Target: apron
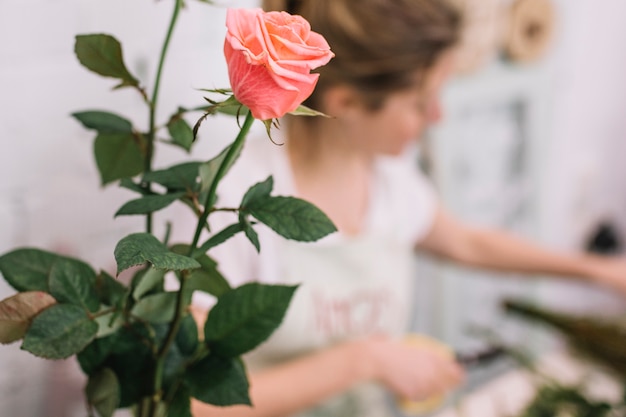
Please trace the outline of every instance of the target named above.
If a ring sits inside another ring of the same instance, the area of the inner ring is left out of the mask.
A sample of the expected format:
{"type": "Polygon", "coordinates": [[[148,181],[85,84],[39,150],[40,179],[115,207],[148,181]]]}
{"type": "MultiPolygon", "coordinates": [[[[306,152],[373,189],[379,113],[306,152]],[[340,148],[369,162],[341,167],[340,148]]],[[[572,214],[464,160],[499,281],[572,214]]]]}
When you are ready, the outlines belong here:
{"type": "MultiPolygon", "coordinates": [[[[410,247],[392,239],[365,233],[356,237],[334,235],[329,239],[315,243],[302,243],[282,239],[276,248],[281,270],[279,276],[285,278],[280,284],[299,285],[281,326],[274,332],[270,338],[247,356],[246,362],[251,370],[258,370],[342,342],[374,333],[382,333],[394,336],[401,336],[406,333],[412,311],[411,304],[413,293],[414,269],[414,256],[410,247]]],[[[383,388],[373,383],[364,383],[313,408],[296,417],[379,417],[394,416],[392,405],[393,400],[383,388]]]]}

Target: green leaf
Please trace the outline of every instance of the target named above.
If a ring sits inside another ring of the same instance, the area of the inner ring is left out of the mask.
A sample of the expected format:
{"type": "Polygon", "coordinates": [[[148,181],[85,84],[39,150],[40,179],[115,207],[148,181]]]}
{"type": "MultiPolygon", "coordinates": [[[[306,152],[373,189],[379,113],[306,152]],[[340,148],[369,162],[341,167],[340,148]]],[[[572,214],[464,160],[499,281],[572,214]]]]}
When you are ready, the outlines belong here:
{"type": "Polygon", "coordinates": [[[167,409],[167,413],[166,417],[192,417],[191,410],[191,397],[190,392],[187,386],[183,384],[179,387],[167,409]]]}
{"type": "MultiPolygon", "coordinates": [[[[218,297],[231,289],[227,281],[217,269],[217,263],[211,258],[198,250],[192,255],[202,266],[198,269],[193,270],[187,278],[187,283],[186,287],[190,293],[197,290],[211,294],[218,297]]],[[[180,254],[189,252],[189,245],[175,245],[171,247],[172,251],[180,254]]]]}
{"type": "Polygon", "coordinates": [[[101,271],[99,275],[96,277],[95,288],[98,297],[101,302],[109,306],[115,306],[123,300],[127,293],[127,289],[123,284],[116,280],[110,275],[104,271],[101,271]]]}
{"type": "Polygon", "coordinates": [[[105,360],[110,354],[115,346],[119,336],[115,333],[114,334],[99,338],[90,343],[87,347],[77,354],[77,359],[81,368],[86,375],[92,375],[98,370],[102,368],[105,360]]]}
{"type": "Polygon", "coordinates": [[[168,206],[185,195],[185,192],[174,193],[161,195],[149,195],[127,202],[115,213],[115,217],[122,215],[136,215],[152,213],[168,206]]]}
{"type": "Polygon", "coordinates": [[[228,99],[221,101],[217,101],[204,97],[211,104],[193,110],[202,110],[206,112],[206,114],[211,114],[220,113],[233,116],[246,116],[250,110],[241,104],[232,93],[232,90],[228,89],[220,89],[216,90],[200,89],[203,91],[222,94],[229,95],[228,99]]]}
{"type": "Polygon", "coordinates": [[[94,150],[97,165],[100,173],[102,185],[105,185],[113,181],[138,175],[144,170],[144,157],[135,137],[132,133],[99,133],[95,139],[94,150]]]}
{"type": "Polygon", "coordinates": [[[189,313],[183,317],[180,328],[176,336],[176,344],[181,353],[186,356],[194,354],[198,346],[198,327],[193,317],[189,313]]]}
{"type": "Polygon", "coordinates": [[[147,294],[154,291],[159,292],[164,292],[164,279],[166,271],[154,268],[148,268],[137,280],[132,294],[134,299],[138,300],[147,294]]]}
{"type": "Polygon", "coordinates": [[[156,268],[170,270],[189,270],[199,268],[200,264],[195,260],[191,258],[170,252],[165,245],[156,239],[153,235],[146,233],[136,233],[123,238],[116,246],[114,253],[117,263],[117,274],[133,266],[141,265],[146,262],[150,263],[156,268]]]}
{"type": "Polygon", "coordinates": [[[263,223],[285,238],[300,241],[315,241],[337,230],[329,218],[319,209],[310,203],[301,199],[291,197],[277,196],[275,197],[260,198],[249,202],[246,207],[242,207],[242,211],[250,214],[263,223]]]}
{"type": "Polygon", "coordinates": [[[244,232],[249,241],[252,243],[255,248],[258,254],[259,251],[260,253],[260,244],[259,240],[258,235],[250,223],[246,220],[242,218],[242,219],[244,226],[244,232]]]}
{"type": "Polygon", "coordinates": [[[128,86],[138,86],[139,82],[127,69],[124,63],[121,45],[114,37],[106,34],[92,34],[88,35],[77,35],[75,45],[75,53],[80,63],[88,69],[100,75],[120,79],[122,82],[119,87],[128,86]]]}
{"type": "Polygon", "coordinates": [[[274,119],[267,119],[269,120],[264,120],[262,121],[265,126],[267,135],[274,144],[274,141],[271,135],[271,130],[272,126],[276,125],[276,122],[274,122],[274,119]]]}
{"type": "Polygon", "coordinates": [[[101,417],[112,417],[119,405],[120,397],[120,389],[118,380],[116,375],[111,369],[105,368],[90,377],[86,386],[85,392],[89,404],[94,407],[101,417]]]}
{"type": "Polygon", "coordinates": [[[120,181],[119,185],[121,188],[125,188],[131,191],[133,191],[143,195],[151,195],[151,193],[145,188],[144,188],[140,185],[134,182],[133,182],[131,178],[122,178],[120,181]]]}
{"type": "Polygon", "coordinates": [[[239,117],[240,116],[246,116],[250,110],[245,106],[244,106],[237,102],[238,103],[227,104],[219,106],[214,110],[219,113],[231,116],[239,117]]]}
{"type": "Polygon", "coordinates": [[[326,114],[303,105],[299,105],[297,109],[289,113],[289,114],[299,116],[320,116],[328,118],[332,117],[326,114]]]}
{"type": "Polygon", "coordinates": [[[168,130],[172,138],[172,143],[179,146],[189,152],[193,144],[194,136],[193,131],[189,124],[182,118],[172,118],[167,125],[168,130]]]}
{"type": "MultiPolygon", "coordinates": [[[[187,288],[191,291],[200,291],[205,292],[214,296],[219,297],[231,289],[227,281],[220,272],[219,272],[215,263],[211,265],[202,261],[202,257],[198,260],[203,264],[201,268],[193,271],[187,279],[187,288]]],[[[210,259],[207,256],[206,259],[210,259]]]]}
{"type": "Polygon", "coordinates": [[[253,349],[269,337],[274,330],[280,325],[296,288],[295,286],[275,286],[250,283],[223,294],[218,300],[217,304],[210,311],[204,328],[205,340],[213,352],[223,356],[232,357],[238,356],[253,349]]]}
{"type": "Polygon", "coordinates": [[[151,394],[152,386],[152,378],[155,364],[152,349],[156,349],[153,330],[140,323],[135,323],[129,326],[122,327],[113,335],[100,339],[96,339],[77,355],[81,367],[86,374],[91,375],[104,368],[109,368],[114,371],[117,376],[120,386],[120,408],[128,407],[136,403],[142,398],[151,394]]]}
{"type": "Polygon", "coordinates": [[[273,188],[273,177],[271,176],[264,181],[256,184],[249,188],[245,194],[243,198],[241,203],[241,207],[245,207],[251,203],[265,198],[269,197],[271,192],[273,188]]]}
{"type": "Polygon", "coordinates": [[[22,348],[37,356],[50,359],[64,359],[83,350],[96,336],[98,329],[98,325],[88,317],[84,309],[75,305],[65,304],[59,304],[46,309],[34,319],[24,339],[22,348]]]}
{"type": "Polygon", "coordinates": [[[144,181],[157,183],[164,186],[169,189],[174,190],[197,191],[198,187],[199,169],[201,162],[187,162],[170,167],[166,169],[149,172],[144,177],[144,181]]]}
{"type": "Polygon", "coordinates": [[[110,112],[92,110],[94,111],[88,111],[72,113],[72,116],[78,120],[86,128],[95,130],[101,133],[133,133],[132,125],[130,121],[110,112]]]}
{"type": "Polygon", "coordinates": [[[98,324],[98,331],[95,338],[101,338],[106,337],[113,334],[123,326],[125,322],[123,317],[117,312],[113,312],[100,316],[99,316],[93,320],[98,324]]]}
{"type": "Polygon", "coordinates": [[[10,252],[0,257],[0,271],[3,275],[5,280],[14,288],[18,291],[49,291],[48,280],[49,271],[54,263],[62,257],[53,253],[48,252],[37,249],[21,248],[10,252]]]}
{"type": "Polygon", "coordinates": [[[250,399],[248,394],[249,386],[243,365],[239,359],[233,358],[223,358],[212,354],[203,359],[188,369],[185,375],[185,380],[190,389],[191,395],[202,402],[219,406],[227,406],[239,404],[251,405],[250,399]]]}
{"type": "Polygon", "coordinates": [[[147,296],[139,300],[133,307],[130,313],[135,316],[151,323],[166,323],[171,321],[175,315],[177,294],[176,292],[165,292],[147,296]]]}
{"type": "MultiPolygon", "coordinates": [[[[206,191],[210,189],[211,185],[216,179],[218,169],[224,160],[229,150],[232,145],[229,145],[224,149],[215,157],[207,162],[200,165],[199,172],[201,180],[201,191],[206,191]]],[[[240,148],[236,152],[235,156],[224,172],[224,176],[233,165],[240,155],[243,145],[243,141],[240,148]]]]}
{"type": "Polygon", "coordinates": [[[44,292],[38,291],[19,293],[0,302],[0,343],[4,344],[11,343],[20,339],[25,335],[34,317],[47,308],[55,304],[56,300],[51,296],[44,292]]]}
{"type": "Polygon", "coordinates": [[[199,247],[198,251],[203,253],[216,246],[224,242],[236,234],[244,230],[244,225],[240,222],[228,226],[219,232],[214,235],[205,242],[199,247]]]}
{"type": "Polygon", "coordinates": [[[96,288],[96,274],[90,266],[82,262],[64,259],[60,259],[55,262],[50,269],[49,281],[50,293],[61,303],[68,303],[80,306],[89,311],[96,312],[99,308],[100,304],[96,288]]]}
{"type": "Polygon", "coordinates": [[[177,345],[173,344],[168,351],[164,361],[163,374],[163,384],[165,387],[172,386],[178,378],[182,376],[181,374],[189,363],[189,357],[185,357],[180,351],[177,345]]]}

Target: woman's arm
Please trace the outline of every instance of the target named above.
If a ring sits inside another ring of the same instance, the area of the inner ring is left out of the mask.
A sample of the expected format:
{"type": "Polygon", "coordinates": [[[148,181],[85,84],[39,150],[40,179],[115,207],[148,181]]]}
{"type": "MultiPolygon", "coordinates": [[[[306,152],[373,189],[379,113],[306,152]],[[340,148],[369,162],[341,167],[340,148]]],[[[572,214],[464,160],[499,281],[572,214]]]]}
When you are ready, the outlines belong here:
{"type": "Polygon", "coordinates": [[[403,398],[418,399],[448,391],[462,380],[462,371],[455,362],[425,348],[416,348],[407,343],[384,337],[375,336],[358,341],[347,342],[283,364],[250,376],[250,394],[253,406],[214,407],[195,400],[191,403],[193,417],[279,417],[293,414],[311,407],[362,382],[371,381],[378,381],[403,398]]]}
{"type": "Polygon", "coordinates": [[[459,222],[439,207],[433,226],[425,239],[417,244],[417,248],[426,250],[434,254],[466,265],[504,271],[555,275],[581,279],[617,289],[626,295],[626,258],[614,258],[582,253],[576,254],[566,254],[545,248],[506,232],[490,229],[471,227],[459,222]]]}
{"type": "Polygon", "coordinates": [[[357,344],[353,343],[338,346],[307,357],[280,365],[257,374],[250,375],[250,396],[254,407],[238,406],[222,408],[212,406],[196,401],[192,404],[192,413],[194,417],[206,417],[213,416],[236,417],[286,416],[310,407],[334,394],[345,390],[368,377],[368,371],[364,362],[357,359],[361,354],[357,344]]]}

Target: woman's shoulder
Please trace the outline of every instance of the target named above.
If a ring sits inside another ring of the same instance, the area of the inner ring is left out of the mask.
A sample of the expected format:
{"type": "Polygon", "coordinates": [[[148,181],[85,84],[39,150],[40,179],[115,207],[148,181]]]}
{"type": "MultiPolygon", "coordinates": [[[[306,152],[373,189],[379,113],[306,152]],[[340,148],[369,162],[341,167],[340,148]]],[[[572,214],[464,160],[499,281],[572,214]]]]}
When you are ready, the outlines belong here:
{"type": "Polygon", "coordinates": [[[378,158],[375,170],[376,172],[376,178],[386,183],[386,187],[390,189],[400,191],[402,195],[407,188],[413,188],[416,182],[430,185],[431,181],[422,170],[419,165],[420,154],[417,148],[411,147],[402,154],[394,156],[387,156],[378,158]]]}
{"type": "Polygon", "coordinates": [[[402,240],[413,243],[422,239],[432,225],[438,204],[438,200],[435,189],[431,181],[422,171],[418,163],[418,153],[410,152],[400,156],[382,158],[376,163],[375,190],[376,199],[373,204],[372,218],[377,220],[378,224],[382,224],[398,233],[402,240]]]}

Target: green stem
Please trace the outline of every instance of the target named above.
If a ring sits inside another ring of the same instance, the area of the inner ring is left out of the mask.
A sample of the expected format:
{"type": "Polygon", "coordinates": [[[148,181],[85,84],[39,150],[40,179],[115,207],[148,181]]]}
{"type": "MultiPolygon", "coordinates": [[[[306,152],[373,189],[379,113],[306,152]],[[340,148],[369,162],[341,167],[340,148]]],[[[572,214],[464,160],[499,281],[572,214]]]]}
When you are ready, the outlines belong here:
{"type": "MultiPolygon", "coordinates": [[[[156,131],[156,114],[157,104],[161,81],[162,73],[167,52],[178,16],[184,0],[176,0],[173,12],[161,52],[155,80],[152,97],[150,103],[149,125],[148,140],[145,163],[144,170],[146,173],[151,171],[154,152],[154,146],[156,131]]],[[[146,216],[146,233],[152,233],[152,212],[146,216]]],[[[150,185],[148,182],[145,186],[150,190],[150,185]]]]}
{"type": "MultiPolygon", "coordinates": [[[[152,97],[150,102],[149,125],[148,140],[144,170],[145,173],[152,171],[152,165],[156,132],[156,112],[162,75],[165,59],[179,13],[183,4],[183,0],[176,0],[170,22],[162,48],[155,80],[152,97]]],[[[181,289],[178,295],[176,316],[173,322],[166,340],[157,354],[153,384],[154,388],[154,392],[148,408],[148,417],[154,417],[157,411],[161,393],[165,357],[172,343],[180,325],[182,314],[180,310],[184,308],[183,289],[181,285],[181,289]]],[[[146,233],[152,233],[152,214],[146,215],[146,233]]],[[[150,183],[145,183],[146,188],[150,191],[150,183]]]]}
{"type": "Polygon", "coordinates": [[[156,358],[154,380],[154,393],[150,407],[151,409],[150,417],[155,415],[161,395],[163,375],[166,355],[171,347],[179,330],[184,313],[186,309],[185,299],[185,286],[187,279],[187,275],[186,271],[183,271],[180,278],[181,284],[179,291],[177,293],[175,316],[169,329],[165,340],[158,352],[156,358]]]}
{"type": "Polygon", "coordinates": [[[104,316],[110,313],[117,311],[117,309],[116,307],[112,307],[98,312],[97,313],[89,314],[90,319],[92,319],[92,320],[99,317],[104,316]]]}
{"type": "Polygon", "coordinates": [[[206,200],[205,199],[204,211],[199,220],[196,229],[193,241],[190,248],[190,255],[196,248],[203,228],[207,221],[208,217],[212,210],[212,203],[215,199],[218,184],[244,144],[245,140],[254,120],[251,112],[248,112],[238,135],[233,143],[230,147],[224,159],[219,167],[214,180],[210,187],[206,200]]]}
{"type": "MultiPolygon", "coordinates": [[[[155,413],[161,396],[163,371],[166,356],[173,343],[178,332],[187,306],[185,302],[186,287],[187,281],[187,274],[184,270],[181,274],[180,285],[177,296],[175,315],[165,340],[157,353],[154,378],[154,396],[150,407],[155,413]]],[[[236,138],[219,167],[214,181],[212,183],[208,193],[204,211],[200,217],[193,242],[190,249],[190,255],[195,250],[202,230],[211,211],[211,203],[214,199],[219,181],[224,175],[227,169],[232,163],[234,159],[243,145],[254,119],[249,112],[236,138]]]]}
{"type": "MultiPolygon", "coordinates": [[[[183,316],[187,307],[185,301],[187,278],[187,274],[184,270],[181,274],[180,285],[177,296],[175,315],[165,340],[157,353],[154,378],[154,394],[151,405],[151,417],[156,412],[161,395],[162,385],[162,380],[165,358],[175,339],[180,327],[183,316]]],[[[219,167],[215,178],[209,190],[205,204],[205,208],[198,222],[193,242],[190,248],[190,254],[194,252],[198,243],[201,232],[211,211],[211,202],[214,200],[219,182],[245,142],[246,137],[254,120],[249,112],[236,138],[219,167]]]]}

